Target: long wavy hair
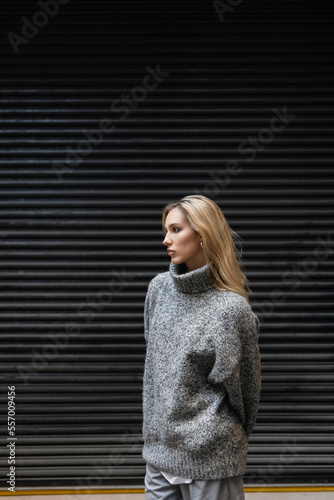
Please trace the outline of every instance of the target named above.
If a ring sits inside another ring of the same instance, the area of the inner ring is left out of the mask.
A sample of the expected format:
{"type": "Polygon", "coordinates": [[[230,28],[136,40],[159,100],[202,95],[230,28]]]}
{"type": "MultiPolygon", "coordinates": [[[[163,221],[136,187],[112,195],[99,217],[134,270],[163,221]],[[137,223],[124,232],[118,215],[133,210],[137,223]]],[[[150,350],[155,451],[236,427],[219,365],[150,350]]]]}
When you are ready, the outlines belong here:
{"type": "Polygon", "coordinates": [[[165,232],[165,224],[168,213],[174,208],[177,207],[182,210],[188,223],[192,229],[201,235],[202,237],[205,262],[208,266],[208,275],[215,288],[222,290],[230,290],[238,293],[245,297],[248,302],[250,302],[248,294],[252,292],[248,285],[248,281],[244,273],[242,262],[242,255],[241,238],[229,226],[221,210],[217,204],[206,196],[200,195],[188,195],[178,201],[169,203],[164,207],[162,217],[162,227],[165,232]]]}

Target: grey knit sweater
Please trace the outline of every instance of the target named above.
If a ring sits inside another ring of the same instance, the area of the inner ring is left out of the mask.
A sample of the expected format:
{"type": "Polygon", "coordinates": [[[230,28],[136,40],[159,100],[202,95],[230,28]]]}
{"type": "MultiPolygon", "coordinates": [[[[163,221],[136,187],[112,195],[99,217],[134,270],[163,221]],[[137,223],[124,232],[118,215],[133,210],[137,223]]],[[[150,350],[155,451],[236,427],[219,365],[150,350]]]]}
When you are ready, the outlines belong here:
{"type": "Polygon", "coordinates": [[[169,271],[157,274],[149,283],[144,306],[144,328],[146,344],[146,354],[143,384],[143,458],[154,467],[177,476],[204,480],[225,478],[245,474],[249,438],[256,420],[261,387],[260,368],[260,357],[258,345],[259,321],[245,298],[236,292],[216,290],[207,274],[207,265],[188,272],[185,264],[174,264],[170,262],[169,271]]]}

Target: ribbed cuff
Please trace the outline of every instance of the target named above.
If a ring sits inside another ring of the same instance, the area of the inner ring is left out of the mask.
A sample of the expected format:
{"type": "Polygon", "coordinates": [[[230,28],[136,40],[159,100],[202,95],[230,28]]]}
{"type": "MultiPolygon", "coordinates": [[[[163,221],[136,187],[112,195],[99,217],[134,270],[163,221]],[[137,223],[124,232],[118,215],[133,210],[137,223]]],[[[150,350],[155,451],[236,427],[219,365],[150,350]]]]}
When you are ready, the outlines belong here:
{"type": "Polygon", "coordinates": [[[145,443],[142,453],[143,458],[154,467],[179,477],[184,477],[191,478],[195,480],[213,480],[242,475],[245,473],[246,468],[248,445],[246,438],[239,448],[235,450],[234,454],[227,453],[223,447],[213,450],[206,456],[201,455],[195,456],[186,451],[177,449],[176,450],[167,448],[159,443],[149,444],[145,443]]]}

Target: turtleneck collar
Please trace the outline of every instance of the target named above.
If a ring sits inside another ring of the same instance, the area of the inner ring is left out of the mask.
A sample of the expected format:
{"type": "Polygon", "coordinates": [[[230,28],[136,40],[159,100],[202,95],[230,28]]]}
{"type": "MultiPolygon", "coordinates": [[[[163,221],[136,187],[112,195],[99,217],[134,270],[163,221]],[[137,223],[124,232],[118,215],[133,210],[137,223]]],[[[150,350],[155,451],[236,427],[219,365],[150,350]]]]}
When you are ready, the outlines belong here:
{"type": "Polygon", "coordinates": [[[188,293],[192,294],[204,291],[210,289],[215,288],[207,274],[208,267],[207,264],[201,267],[191,271],[187,271],[187,267],[185,263],[177,264],[170,262],[169,269],[172,278],[175,286],[177,290],[184,293],[188,293]]]}

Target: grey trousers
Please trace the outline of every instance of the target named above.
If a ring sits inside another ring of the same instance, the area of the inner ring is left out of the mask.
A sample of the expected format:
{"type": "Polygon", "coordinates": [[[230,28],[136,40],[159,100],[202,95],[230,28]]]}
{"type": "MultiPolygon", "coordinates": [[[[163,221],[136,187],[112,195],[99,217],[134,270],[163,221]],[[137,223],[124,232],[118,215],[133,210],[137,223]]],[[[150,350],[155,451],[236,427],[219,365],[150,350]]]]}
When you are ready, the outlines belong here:
{"type": "Polygon", "coordinates": [[[194,480],[188,484],[170,484],[168,480],[158,470],[148,463],[146,463],[145,488],[145,500],[235,500],[245,500],[243,485],[243,476],[237,476],[224,479],[214,480],[194,480]]]}

